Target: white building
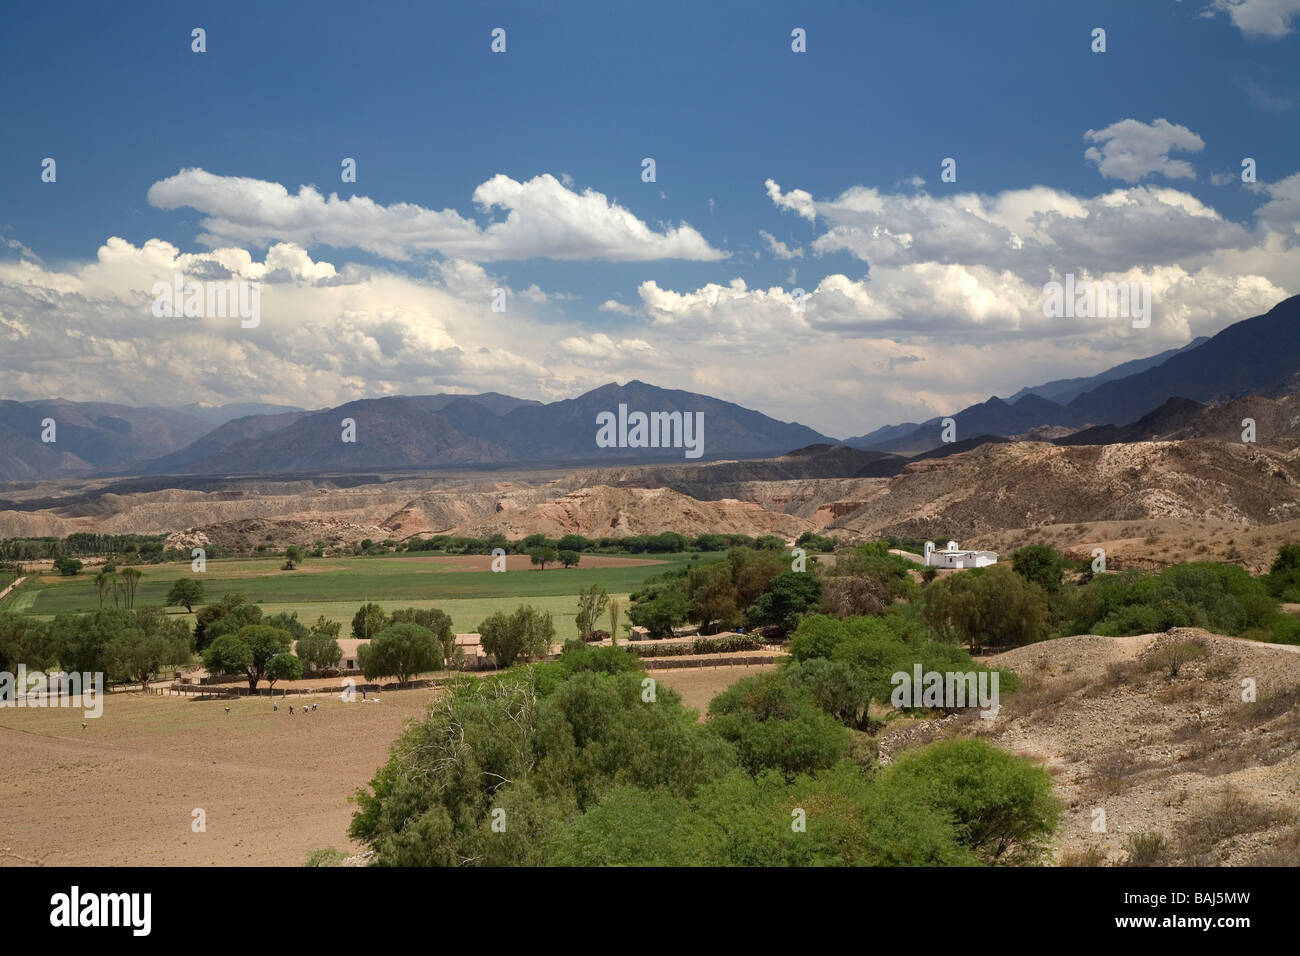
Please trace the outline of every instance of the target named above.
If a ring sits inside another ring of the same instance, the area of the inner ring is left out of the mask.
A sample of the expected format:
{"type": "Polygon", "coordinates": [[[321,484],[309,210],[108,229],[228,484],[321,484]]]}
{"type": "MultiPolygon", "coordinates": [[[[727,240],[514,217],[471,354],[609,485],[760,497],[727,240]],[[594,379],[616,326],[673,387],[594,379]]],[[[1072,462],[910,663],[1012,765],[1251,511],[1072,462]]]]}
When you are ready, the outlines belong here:
{"type": "Polygon", "coordinates": [[[933,542],[927,541],[925,545],[924,564],[942,569],[963,569],[989,566],[997,562],[997,552],[961,549],[956,541],[948,541],[946,549],[936,550],[933,542]]]}

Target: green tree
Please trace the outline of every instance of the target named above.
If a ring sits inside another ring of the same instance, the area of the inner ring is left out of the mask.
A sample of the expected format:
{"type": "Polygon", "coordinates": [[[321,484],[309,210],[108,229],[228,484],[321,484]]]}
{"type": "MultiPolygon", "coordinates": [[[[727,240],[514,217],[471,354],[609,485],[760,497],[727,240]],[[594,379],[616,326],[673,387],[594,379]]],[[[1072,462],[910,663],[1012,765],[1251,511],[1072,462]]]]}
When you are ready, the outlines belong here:
{"type": "Polygon", "coordinates": [[[336,668],[342,659],[342,651],[337,638],[342,626],[337,622],[329,620],[322,615],[312,627],[307,635],[298,639],[295,645],[295,652],[308,672],[317,673],[336,668]]]}
{"type": "Polygon", "coordinates": [[[367,603],[360,608],[353,617],[351,628],[352,638],[359,640],[369,640],[385,628],[388,623],[388,617],[381,607],[374,603],[367,603]]]}
{"type": "Polygon", "coordinates": [[[498,611],[480,623],[479,630],[483,650],[493,655],[499,667],[509,667],[518,659],[538,659],[548,654],[555,639],[554,625],[550,613],[540,611],[529,605],[523,605],[510,615],[498,611]]]}
{"type": "Polygon", "coordinates": [[[268,662],[278,654],[289,653],[293,637],[285,630],[258,624],[242,626],[237,632],[225,634],[215,638],[203,656],[205,666],[212,673],[232,673],[242,670],[249,681],[250,689],[254,690],[265,676],[268,662]]]}
{"type": "Polygon", "coordinates": [[[358,646],[358,661],[366,678],[395,677],[399,683],[405,683],[417,674],[439,669],[442,663],[442,647],[432,631],[418,625],[409,623],[389,624],[369,642],[358,646]]]}
{"type": "Polygon", "coordinates": [[[1052,546],[1044,544],[1035,544],[1020,548],[1012,554],[1012,569],[1028,581],[1036,584],[1048,594],[1055,594],[1060,590],[1063,573],[1069,566],[1069,561],[1052,546]]]}
{"type": "MultiPolygon", "coordinates": [[[[204,584],[197,579],[182,577],[175,582],[169,590],[166,599],[166,606],[184,606],[189,613],[193,613],[193,606],[204,602],[206,589],[204,584]]],[[[98,575],[96,581],[98,588],[98,575]]]]}
{"type": "Polygon", "coordinates": [[[557,550],[553,547],[548,545],[533,548],[528,553],[532,564],[536,565],[540,565],[540,570],[544,571],[547,563],[553,563],[558,560],[558,555],[557,550]]]}
{"type": "Polygon", "coordinates": [[[923,620],[937,634],[947,641],[967,643],[973,652],[988,644],[1018,646],[1045,639],[1048,629],[1048,604],[1042,589],[1005,566],[997,565],[948,575],[926,587],[923,620]]]}
{"type": "Polygon", "coordinates": [[[137,627],[137,619],[133,614],[118,608],[105,608],[85,615],[58,615],[49,625],[51,638],[57,647],[58,662],[64,670],[87,672],[111,672],[106,652],[109,643],[123,632],[137,627]]]}
{"type": "Polygon", "coordinates": [[[97,594],[100,608],[102,609],[105,597],[109,592],[113,584],[113,578],[111,574],[101,569],[96,574],[93,581],[97,594]]]}
{"type": "Polygon", "coordinates": [[[593,543],[591,540],[581,535],[573,534],[566,534],[559,539],[556,545],[557,549],[579,552],[588,551],[592,549],[593,543]]]}
{"type": "Polygon", "coordinates": [[[900,787],[922,798],[953,820],[958,840],[987,864],[1030,865],[1041,862],[1060,820],[1061,808],[1053,794],[1051,777],[1045,769],[975,738],[953,738],[905,753],[885,771],[883,783],[886,787],[900,787]]]}
{"type": "Polygon", "coordinates": [[[84,566],[83,562],[74,558],[65,556],[55,557],[53,564],[55,570],[62,576],[73,576],[80,572],[84,566]]]}
{"type": "Polygon", "coordinates": [[[264,617],[258,622],[267,626],[279,628],[288,632],[295,641],[303,639],[309,635],[309,629],[299,620],[297,611],[291,612],[280,612],[276,614],[264,617]]]}
{"type": "Polygon", "coordinates": [[[908,601],[917,598],[919,588],[911,574],[917,567],[911,560],[889,553],[887,542],[877,541],[840,553],[834,566],[828,570],[825,585],[825,609],[839,617],[867,614],[882,614],[897,601],[908,601]]]}
{"type": "Polygon", "coordinates": [[[603,586],[594,583],[580,590],[576,622],[580,637],[584,641],[589,639],[591,633],[595,628],[596,622],[604,611],[609,601],[609,597],[603,586]]]}
{"type": "Polygon", "coordinates": [[[576,567],[582,558],[578,552],[571,550],[560,550],[558,553],[558,559],[565,568],[576,567]]]}
{"type": "Polygon", "coordinates": [[[288,652],[282,652],[275,655],[268,660],[264,671],[264,675],[268,682],[269,687],[273,690],[275,683],[280,680],[297,680],[303,677],[303,663],[299,658],[288,652]]]}
{"type": "Polygon", "coordinates": [[[801,617],[819,606],[822,596],[822,584],[814,573],[788,571],[774,578],[768,591],[764,592],[747,612],[747,618],[751,626],[774,626],[779,636],[783,638],[796,628],[801,617]]]}
{"type": "MultiPolygon", "coordinates": [[[[373,778],[370,790],[359,792],[350,833],[375,850],[379,865],[544,865],[548,838],[619,785],[689,796],[705,782],[735,767],[729,748],[681,706],[680,697],[660,686],[656,703],[644,702],[641,671],[578,668],[541,688],[540,673],[557,674],[563,659],[522,672],[513,671],[489,678],[460,678],[434,699],[424,721],[412,725],[394,745],[392,758],[373,778]],[[498,808],[510,823],[503,833],[492,829],[498,808]]],[[[586,648],[572,660],[612,662],[630,656],[613,648],[586,648]]]]}
{"type": "Polygon", "coordinates": [[[211,675],[225,674],[246,673],[252,664],[252,651],[248,643],[233,633],[220,636],[214,639],[201,655],[205,667],[211,675]]]}
{"type": "Polygon", "coordinates": [[[634,602],[629,609],[628,616],[633,625],[645,627],[651,637],[658,638],[670,636],[672,628],[686,622],[689,611],[688,599],[682,591],[670,588],[656,591],[634,602]]]}
{"type": "Polygon", "coordinates": [[[120,574],[124,590],[125,602],[126,609],[131,609],[134,604],[134,599],[142,573],[134,567],[127,567],[122,570],[120,574]]]}
{"type": "Polygon", "coordinates": [[[179,631],[171,629],[149,631],[139,628],[132,628],[121,631],[107,642],[104,651],[109,673],[115,677],[140,683],[142,692],[147,692],[149,683],[159,677],[163,669],[189,663],[191,656],[189,628],[178,622],[170,622],[180,625],[179,631]]]}
{"type": "Polygon", "coordinates": [[[828,768],[844,756],[848,747],[848,733],[844,726],[818,708],[809,690],[792,686],[778,673],[764,673],[738,681],[713,699],[709,706],[709,727],[735,747],[742,766],[752,774],[775,768],[791,778],[800,773],[810,773],[828,768]]]}
{"type": "Polygon", "coordinates": [[[736,584],[733,578],[735,566],[726,560],[692,568],[687,577],[687,594],[689,598],[688,620],[699,625],[704,633],[733,629],[739,622],[740,616],[736,584]]]}
{"type": "Polygon", "coordinates": [[[299,546],[291,545],[285,548],[285,561],[284,570],[293,570],[303,561],[303,551],[299,546]]]}
{"type": "Polygon", "coordinates": [[[1289,543],[1281,546],[1264,579],[1264,583],[1271,595],[1281,601],[1292,603],[1300,603],[1300,544],[1289,543]]]}
{"type": "MultiPolygon", "coordinates": [[[[207,640],[212,641],[221,636],[238,632],[244,627],[264,623],[261,607],[247,603],[240,603],[230,607],[226,613],[207,624],[204,633],[207,640]]],[[[198,645],[196,636],[196,649],[198,645]]]]}
{"type": "Polygon", "coordinates": [[[433,633],[440,646],[442,663],[449,665],[455,649],[455,634],[452,620],[448,614],[436,608],[418,609],[413,607],[394,611],[390,619],[391,623],[412,623],[427,629],[433,633]]]}
{"type": "Polygon", "coordinates": [[[617,645],[617,631],[620,613],[620,602],[615,598],[611,598],[608,607],[610,623],[611,644],[617,645]]]}
{"type": "Polygon", "coordinates": [[[260,622],[262,613],[260,607],[248,603],[245,596],[238,592],[226,592],[218,603],[205,606],[198,611],[194,630],[196,651],[204,651],[218,635],[231,633],[243,626],[260,622]],[[227,618],[231,619],[218,627],[217,625],[227,618]],[[209,634],[210,627],[216,629],[209,634]]]}
{"type": "Polygon", "coordinates": [[[789,559],[782,549],[758,550],[742,547],[730,549],[725,560],[730,568],[735,589],[735,604],[738,609],[748,608],[768,589],[775,578],[789,569],[789,559]]]}
{"type": "Polygon", "coordinates": [[[29,668],[47,670],[58,661],[58,643],[49,625],[27,616],[9,612],[0,612],[0,670],[15,674],[19,663],[26,664],[29,668]]]}

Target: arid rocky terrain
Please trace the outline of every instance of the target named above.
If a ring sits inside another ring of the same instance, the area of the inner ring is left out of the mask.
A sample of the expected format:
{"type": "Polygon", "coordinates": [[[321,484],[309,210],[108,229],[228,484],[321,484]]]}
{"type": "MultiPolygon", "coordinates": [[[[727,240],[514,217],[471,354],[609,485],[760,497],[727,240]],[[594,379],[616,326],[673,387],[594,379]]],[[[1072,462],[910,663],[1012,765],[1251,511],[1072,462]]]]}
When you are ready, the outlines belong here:
{"type": "Polygon", "coordinates": [[[1165,633],[1118,638],[1083,635],[1029,645],[986,659],[990,665],[1013,668],[1025,684],[1020,692],[1006,696],[996,718],[958,717],[907,726],[880,741],[885,754],[955,733],[976,734],[1023,756],[1043,762],[1053,776],[1066,812],[1054,845],[1058,863],[1122,863],[1128,860],[1133,835],[1160,834],[1164,846],[1153,863],[1199,865],[1300,865],[1300,647],[1263,644],[1182,628],[1165,633]],[[1199,646],[1200,655],[1176,667],[1170,648],[1199,646]],[[1243,700],[1248,681],[1253,686],[1254,700],[1243,700]]]}

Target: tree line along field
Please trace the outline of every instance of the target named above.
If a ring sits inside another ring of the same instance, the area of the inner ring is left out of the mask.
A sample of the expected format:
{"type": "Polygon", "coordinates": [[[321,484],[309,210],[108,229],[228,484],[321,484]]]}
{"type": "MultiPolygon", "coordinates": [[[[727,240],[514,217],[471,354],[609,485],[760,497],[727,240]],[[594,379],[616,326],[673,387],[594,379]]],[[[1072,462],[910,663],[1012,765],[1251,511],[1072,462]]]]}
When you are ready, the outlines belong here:
{"type": "MultiPolygon", "coordinates": [[[[456,632],[473,632],[484,618],[497,611],[510,612],[525,602],[553,615],[558,639],[578,636],[573,619],[578,592],[595,583],[623,601],[651,575],[718,559],[720,554],[668,554],[647,558],[584,555],[579,567],[563,568],[557,562],[539,571],[525,555],[509,556],[506,572],[492,573],[488,556],[436,556],[420,553],[391,556],[367,556],[308,559],[292,571],[282,571],[283,558],[209,559],[204,573],[194,573],[189,561],[135,566],[142,571],[133,606],[162,605],[175,581],[183,576],[201,581],[206,588],[203,604],[219,602],[224,594],[237,591],[270,614],[295,612],[308,625],[322,615],[348,627],[358,607],[369,600],[390,611],[398,607],[439,608],[451,616],[456,632]]],[[[89,567],[70,577],[52,573],[33,575],[0,605],[0,609],[48,619],[56,615],[95,611],[101,604],[93,583],[96,567],[89,567]]],[[[182,606],[171,613],[194,622],[182,606]]]]}

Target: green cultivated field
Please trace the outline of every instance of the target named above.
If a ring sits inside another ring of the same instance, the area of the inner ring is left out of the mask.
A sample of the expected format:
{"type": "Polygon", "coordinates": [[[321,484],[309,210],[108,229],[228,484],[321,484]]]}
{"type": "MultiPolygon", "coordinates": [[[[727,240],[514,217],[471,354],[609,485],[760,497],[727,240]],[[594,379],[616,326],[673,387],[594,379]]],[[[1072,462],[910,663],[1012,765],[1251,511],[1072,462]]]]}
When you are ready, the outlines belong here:
{"type": "MultiPolygon", "coordinates": [[[[532,568],[495,573],[430,561],[427,554],[392,556],[309,559],[293,571],[279,571],[283,558],[209,560],[205,574],[192,573],[189,562],[137,566],[143,573],[136,595],[136,606],[162,604],[171,585],[180,577],[194,577],[207,585],[206,603],[217,602],[225,592],[241,592],[267,614],[295,611],[307,625],[322,615],[343,623],[346,638],[353,614],[364,601],[372,601],[391,611],[400,607],[437,607],[450,614],[457,632],[473,631],[486,616],[528,603],[553,613],[559,639],[575,636],[576,595],[583,588],[596,582],[627,606],[627,595],[649,576],[697,561],[717,560],[721,555],[672,554],[645,558],[655,563],[621,567],[565,569],[556,564],[543,571],[532,568]]],[[[92,611],[100,607],[92,575],[84,572],[71,578],[51,574],[32,578],[6,600],[2,609],[47,618],[60,614],[92,611]]],[[[181,607],[172,612],[192,620],[181,607]]],[[[486,561],[470,556],[465,561],[486,561]]]]}

